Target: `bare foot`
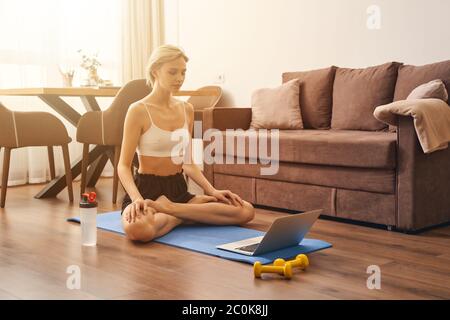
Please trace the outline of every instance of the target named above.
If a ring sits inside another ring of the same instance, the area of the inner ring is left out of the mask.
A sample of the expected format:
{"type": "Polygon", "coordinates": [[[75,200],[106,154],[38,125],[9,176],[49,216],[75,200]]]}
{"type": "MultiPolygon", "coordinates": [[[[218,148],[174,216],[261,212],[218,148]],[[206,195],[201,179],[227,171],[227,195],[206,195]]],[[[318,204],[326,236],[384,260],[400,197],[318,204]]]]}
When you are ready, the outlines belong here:
{"type": "Polygon", "coordinates": [[[154,217],[157,212],[154,208],[148,206],[145,212],[141,212],[137,214],[137,218],[146,217],[148,218],[146,219],[151,219],[151,221],[154,221],[154,217]]]}
{"type": "Polygon", "coordinates": [[[145,200],[146,204],[157,211],[158,212],[169,214],[173,213],[174,207],[176,205],[165,196],[161,196],[155,201],[148,199],[145,200]]]}

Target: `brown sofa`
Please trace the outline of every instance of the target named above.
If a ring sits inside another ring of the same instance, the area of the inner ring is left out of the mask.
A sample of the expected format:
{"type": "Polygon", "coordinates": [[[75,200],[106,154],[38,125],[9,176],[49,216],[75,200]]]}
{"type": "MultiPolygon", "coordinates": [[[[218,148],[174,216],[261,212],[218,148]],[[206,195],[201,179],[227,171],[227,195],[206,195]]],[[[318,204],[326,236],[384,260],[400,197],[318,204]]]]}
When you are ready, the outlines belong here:
{"type": "MultiPolygon", "coordinates": [[[[236,137],[243,135],[246,141],[245,164],[213,164],[204,166],[205,175],[216,188],[229,189],[256,205],[301,211],[323,208],[326,216],[384,225],[406,232],[413,232],[450,221],[450,148],[424,155],[418,141],[412,118],[399,116],[397,128],[387,126],[373,117],[373,112],[376,106],[405,99],[412,90],[419,85],[435,79],[442,79],[450,93],[450,60],[423,66],[410,66],[394,62],[363,69],[352,69],[333,67],[305,72],[288,72],[283,74],[283,83],[295,78],[301,78],[300,104],[305,130],[280,130],[279,156],[280,160],[278,173],[269,176],[261,175],[261,164],[249,164],[248,133],[252,115],[251,108],[218,108],[206,110],[204,117],[204,130],[211,128],[220,129],[223,136],[226,129],[244,129],[232,133],[236,137]]],[[[224,149],[214,150],[217,156],[231,156],[225,142],[224,149]]],[[[204,139],[205,147],[211,141],[204,139]]]]}

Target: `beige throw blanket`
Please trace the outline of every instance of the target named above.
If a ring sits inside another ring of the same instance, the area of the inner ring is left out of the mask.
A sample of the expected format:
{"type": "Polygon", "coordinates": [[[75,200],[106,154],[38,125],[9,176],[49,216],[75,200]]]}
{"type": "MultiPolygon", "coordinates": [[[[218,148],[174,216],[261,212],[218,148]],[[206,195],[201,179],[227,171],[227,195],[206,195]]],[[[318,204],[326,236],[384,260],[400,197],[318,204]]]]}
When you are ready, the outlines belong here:
{"type": "Polygon", "coordinates": [[[374,116],[379,120],[388,124],[396,126],[396,121],[397,115],[408,116],[413,117],[416,132],[420,143],[424,153],[428,153],[447,148],[450,141],[450,106],[442,100],[438,99],[419,99],[415,100],[401,100],[385,105],[377,107],[374,112],[374,116]]]}

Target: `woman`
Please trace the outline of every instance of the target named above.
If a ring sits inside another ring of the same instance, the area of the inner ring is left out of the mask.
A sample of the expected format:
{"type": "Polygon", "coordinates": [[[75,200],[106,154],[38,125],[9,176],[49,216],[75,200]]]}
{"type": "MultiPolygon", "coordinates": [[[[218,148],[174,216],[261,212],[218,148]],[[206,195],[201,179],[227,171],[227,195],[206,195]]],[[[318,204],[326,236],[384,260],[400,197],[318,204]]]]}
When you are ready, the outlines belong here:
{"type": "Polygon", "coordinates": [[[182,223],[200,223],[222,225],[247,223],[254,218],[254,207],[229,190],[217,190],[206,179],[197,165],[193,164],[190,152],[185,152],[186,146],[191,147],[191,140],[194,118],[193,105],[174,99],[172,94],[179,90],[184,81],[188,59],[181,49],[170,45],[165,45],[156,49],[151,55],[147,68],[147,82],[153,89],[149,95],[131,105],[125,119],[123,140],[118,169],[119,177],[127,193],[122,204],[122,221],[125,232],[129,239],[146,242],[163,235],[182,223]],[[204,189],[205,195],[194,195],[188,192],[183,172],[204,189]],[[136,150],[139,157],[139,172],[133,177],[130,168],[136,150]],[[174,133],[182,131],[181,153],[174,152],[181,142],[172,139],[174,133]]]}

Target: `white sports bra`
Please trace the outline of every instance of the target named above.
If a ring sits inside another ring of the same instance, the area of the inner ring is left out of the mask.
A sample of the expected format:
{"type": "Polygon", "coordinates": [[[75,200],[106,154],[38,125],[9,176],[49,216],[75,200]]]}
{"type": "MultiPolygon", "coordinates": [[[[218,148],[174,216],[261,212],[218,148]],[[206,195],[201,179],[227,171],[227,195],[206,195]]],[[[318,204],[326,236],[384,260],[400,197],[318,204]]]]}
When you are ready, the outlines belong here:
{"type": "Polygon", "coordinates": [[[184,117],[185,119],[183,127],[172,131],[162,129],[155,125],[153,121],[149,110],[147,106],[149,103],[143,103],[150,119],[150,128],[142,134],[139,140],[137,148],[137,155],[160,157],[175,157],[184,156],[185,149],[189,142],[189,133],[186,113],[186,109],[183,105],[184,111],[184,117]]]}

